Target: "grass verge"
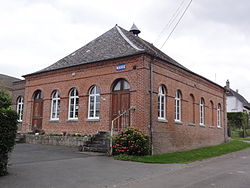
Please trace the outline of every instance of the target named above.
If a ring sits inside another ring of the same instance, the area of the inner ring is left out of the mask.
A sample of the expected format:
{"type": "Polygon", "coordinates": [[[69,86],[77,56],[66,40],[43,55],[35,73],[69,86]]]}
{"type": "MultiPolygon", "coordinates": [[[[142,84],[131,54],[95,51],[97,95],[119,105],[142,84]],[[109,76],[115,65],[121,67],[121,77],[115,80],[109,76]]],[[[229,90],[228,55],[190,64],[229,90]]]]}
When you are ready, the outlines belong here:
{"type": "Polygon", "coordinates": [[[177,152],[164,154],[151,156],[132,156],[122,155],[114,156],[114,159],[121,160],[132,161],[148,163],[187,163],[191,162],[205,159],[218,156],[225,154],[230,153],[244,149],[250,147],[250,144],[241,141],[235,140],[226,143],[215,146],[212,146],[204,147],[192,150],[186,151],[177,152]]]}
{"type": "Polygon", "coordinates": [[[250,137],[246,137],[244,138],[240,137],[238,138],[234,138],[232,139],[242,141],[240,140],[244,141],[242,140],[250,141],[250,137]]]}

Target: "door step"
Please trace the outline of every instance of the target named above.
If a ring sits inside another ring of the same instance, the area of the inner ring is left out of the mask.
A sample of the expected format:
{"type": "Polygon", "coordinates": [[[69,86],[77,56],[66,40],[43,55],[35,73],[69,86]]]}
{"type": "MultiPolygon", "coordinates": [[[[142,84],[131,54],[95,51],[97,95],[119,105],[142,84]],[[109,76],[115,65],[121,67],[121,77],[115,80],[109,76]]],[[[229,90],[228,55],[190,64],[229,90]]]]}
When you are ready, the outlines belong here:
{"type": "Polygon", "coordinates": [[[109,151],[109,145],[110,141],[108,137],[109,135],[109,133],[108,132],[100,131],[95,135],[88,141],[83,145],[80,145],[79,147],[79,151],[82,152],[91,152],[108,153],[109,151]]]}

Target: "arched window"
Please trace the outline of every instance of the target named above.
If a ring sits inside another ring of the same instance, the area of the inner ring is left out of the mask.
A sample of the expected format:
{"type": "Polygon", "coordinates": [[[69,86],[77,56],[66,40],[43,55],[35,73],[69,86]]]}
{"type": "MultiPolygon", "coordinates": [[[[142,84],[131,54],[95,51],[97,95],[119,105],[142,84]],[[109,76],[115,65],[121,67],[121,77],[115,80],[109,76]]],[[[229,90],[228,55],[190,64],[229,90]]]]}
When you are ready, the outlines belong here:
{"type": "Polygon", "coordinates": [[[193,94],[190,94],[190,123],[195,124],[195,99],[193,94]]]}
{"type": "Polygon", "coordinates": [[[60,95],[58,91],[54,91],[52,94],[51,107],[51,120],[59,120],[60,103],[60,95]]]}
{"type": "Polygon", "coordinates": [[[75,88],[74,88],[70,90],[69,97],[69,112],[68,119],[76,120],[78,119],[78,115],[79,101],[78,90],[75,88]]]}
{"type": "Polygon", "coordinates": [[[166,90],[164,86],[162,84],[159,88],[158,97],[158,119],[164,119],[165,121],[166,117],[166,90]]]}
{"type": "Polygon", "coordinates": [[[211,125],[212,127],[215,123],[214,122],[214,106],[213,101],[210,101],[210,106],[211,110],[210,108],[211,112],[211,118],[210,116],[211,125]]]}
{"type": "Polygon", "coordinates": [[[204,117],[205,111],[205,102],[203,98],[201,98],[200,103],[200,125],[204,125],[205,121],[204,117]]]}
{"type": "Polygon", "coordinates": [[[36,90],[38,91],[35,91],[34,95],[34,99],[42,99],[42,94],[40,90],[36,90]]]}
{"type": "Polygon", "coordinates": [[[16,109],[18,116],[18,121],[21,122],[22,122],[23,116],[23,103],[24,105],[23,101],[23,97],[21,96],[20,95],[17,99],[17,109],[16,109]]]}
{"type": "Polygon", "coordinates": [[[89,97],[88,114],[88,118],[91,119],[99,119],[100,111],[100,91],[99,87],[95,86],[92,86],[89,92],[89,97]]]}
{"type": "Polygon", "coordinates": [[[221,127],[221,106],[219,103],[217,106],[217,127],[221,127]]]}
{"type": "Polygon", "coordinates": [[[177,90],[175,98],[175,121],[181,121],[181,91],[179,90],[177,90]]]}
{"type": "Polygon", "coordinates": [[[121,79],[117,80],[118,81],[114,84],[113,88],[113,91],[117,91],[128,90],[130,89],[130,86],[128,82],[124,79],[121,79]]]}

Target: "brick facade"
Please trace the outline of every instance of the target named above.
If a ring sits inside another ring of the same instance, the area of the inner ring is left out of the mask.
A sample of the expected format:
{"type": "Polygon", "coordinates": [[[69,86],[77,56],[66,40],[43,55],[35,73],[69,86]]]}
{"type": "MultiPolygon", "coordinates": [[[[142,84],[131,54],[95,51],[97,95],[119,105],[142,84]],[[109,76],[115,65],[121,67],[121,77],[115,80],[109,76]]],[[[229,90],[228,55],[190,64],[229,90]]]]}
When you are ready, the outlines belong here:
{"type": "MultiPolygon", "coordinates": [[[[17,110],[17,107],[19,98],[24,98],[22,99],[24,100],[25,88],[25,80],[19,80],[21,81],[17,81],[13,82],[12,100],[12,104],[11,106],[13,110],[17,110]]],[[[18,118],[19,116],[18,123],[18,131],[21,131],[22,127],[22,115],[21,117],[19,113],[18,116],[19,114],[18,118]]],[[[23,100],[23,108],[24,108],[24,101],[23,100]]]]}
{"type": "MultiPolygon", "coordinates": [[[[55,71],[27,77],[26,79],[25,102],[25,110],[23,130],[27,131],[31,129],[33,94],[38,89],[42,91],[43,99],[43,124],[42,128],[47,132],[61,133],[62,132],[88,134],[92,134],[102,130],[106,131],[110,130],[111,94],[112,83],[119,78],[124,78],[129,82],[131,87],[130,92],[130,105],[137,107],[136,111],[141,111],[144,107],[144,96],[147,95],[143,89],[145,81],[143,78],[144,72],[142,56],[133,56],[135,57],[125,58],[121,60],[107,61],[89,65],[85,65],[78,67],[55,71]],[[88,95],[89,89],[94,85],[99,87],[101,91],[101,110],[100,119],[96,121],[90,120],[87,119],[88,99],[88,95]],[[79,93],[79,114],[78,121],[69,121],[68,118],[69,92],[71,88],[77,88],[79,93]],[[60,92],[61,100],[61,108],[59,121],[50,121],[51,101],[51,95],[54,90],[58,90],[60,92]],[[116,71],[116,64],[126,63],[126,70],[120,71],[116,71]],[[134,71],[133,66],[137,67],[134,71]],[[137,106],[137,102],[141,104],[137,106]],[[142,96],[139,95],[143,92],[142,96]]],[[[137,124],[138,127],[145,130],[144,126],[145,122],[138,121],[138,119],[134,117],[136,113],[131,114],[131,126],[137,124]]],[[[144,113],[140,113],[138,117],[144,119],[144,113]]]]}
{"type": "Polygon", "coordinates": [[[225,142],[227,139],[225,132],[226,128],[225,95],[223,88],[210,82],[205,79],[188,72],[182,70],[170,65],[167,65],[163,62],[154,59],[152,67],[153,71],[153,86],[154,90],[153,99],[153,148],[154,154],[164,153],[190,149],[204,146],[213,145],[225,142]],[[166,122],[157,120],[157,99],[158,89],[160,85],[164,85],[167,91],[166,114],[166,122]],[[175,122],[175,96],[177,90],[180,90],[182,95],[181,100],[181,122],[175,122]],[[199,124],[200,120],[200,109],[199,111],[201,97],[205,99],[205,125],[203,126],[199,124]],[[217,127],[217,118],[216,110],[218,104],[222,106],[221,113],[221,127],[217,127]],[[192,103],[194,98],[194,104],[192,103]],[[194,113],[192,112],[194,107],[194,113]]]}
{"type": "Polygon", "coordinates": [[[130,122],[130,126],[138,128],[150,135],[152,131],[153,153],[156,154],[188,149],[195,148],[207,145],[213,145],[221,143],[226,140],[225,132],[226,128],[225,102],[225,96],[223,88],[197,75],[167,63],[157,58],[153,59],[149,55],[141,54],[112,60],[93,63],[26,76],[25,97],[25,106],[23,123],[22,128],[23,132],[31,131],[32,126],[33,104],[33,95],[36,90],[41,90],[43,101],[43,112],[42,129],[48,133],[60,133],[65,132],[69,133],[94,134],[98,131],[110,131],[111,120],[111,107],[112,85],[116,79],[123,78],[129,82],[130,86],[130,106],[135,106],[135,111],[131,112],[130,122]],[[88,97],[89,89],[94,85],[98,86],[100,89],[101,102],[100,115],[100,120],[88,120],[88,97]],[[68,121],[69,92],[71,88],[77,88],[79,95],[79,116],[77,121],[68,121]],[[160,85],[164,85],[167,91],[166,104],[166,121],[158,121],[158,90],[160,85]],[[54,90],[58,90],[60,94],[60,113],[58,121],[50,121],[51,105],[51,95],[54,90]],[[175,98],[175,94],[178,89],[182,92],[181,105],[181,122],[176,124],[174,120],[175,98]],[[199,103],[202,96],[205,101],[205,126],[199,126],[199,103]],[[222,127],[218,128],[216,124],[216,108],[217,104],[221,104],[222,108],[221,113],[222,127]],[[126,64],[126,70],[117,71],[115,67],[119,64],[126,64]],[[150,86],[152,83],[152,117],[150,114],[150,86]],[[193,105],[191,94],[194,96],[195,113],[193,114],[191,109],[193,105]],[[195,117],[195,122],[192,122],[193,117],[195,117]],[[153,79],[150,85],[150,77],[153,79]],[[212,110],[211,106],[213,106],[213,116],[212,110]],[[150,126],[150,119],[152,123],[150,126]]]}
{"type": "Polygon", "coordinates": [[[24,97],[25,89],[25,80],[23,80],[19,81],[13,82],[12,100],[12,109],[16,110],[17,108],[17,101],[18,97],[24,97]]]}

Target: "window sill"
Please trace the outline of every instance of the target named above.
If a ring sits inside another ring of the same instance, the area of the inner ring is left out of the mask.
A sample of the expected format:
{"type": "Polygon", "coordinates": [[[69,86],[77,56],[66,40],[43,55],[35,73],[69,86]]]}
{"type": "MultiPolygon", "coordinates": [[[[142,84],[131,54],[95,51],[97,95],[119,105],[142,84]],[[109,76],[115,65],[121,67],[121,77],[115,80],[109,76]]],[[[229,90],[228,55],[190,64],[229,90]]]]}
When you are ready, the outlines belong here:
{"type": "Polygon", "coordinates": [[[199,126],[205,128],[207,126],[204,124],[199,124],[199,126]]]}
{"type": "Polygon", "coordinates": [[[192,123],[188,123],[188,126],[196,126],[196,124],[192,123]]]}
{"type": "Polygon", "coordinates": [[[163,119],[159,119],[158,117],[158,122],[165,123],[169,122],[167,121],[169,120],[163,119]]]}
{"type": "Polygon", "coordinates": [[[84,121],[89,122],[99,122],[100,121],[99,117],[98,119],[87,119],[84,121]]]}
{"type": "Polygon", "coordinates": [[[58,123],[60,121],[58,120],[49,120],[49,123],[58,123]]]}
{"type": "Polygon", "coordinates": [[[210,126],[208,127],[214,129],[216,127],[214,126],[210,126]]]}
{"type": "Polygon", "coordinates": [[[219,126],[216,127],[219,129],[223,129],[223,127],[219,126]]]}
{"type": "Polygon", "coordinates": [[[78,122],[78,119],[68,119],[67,122],[78,122]]]}
{"type": "Polygon", "coordinates": [[[181,121],[175,120],[174,123],[176,124],[183,125],[183,122],[181,121]]]}

